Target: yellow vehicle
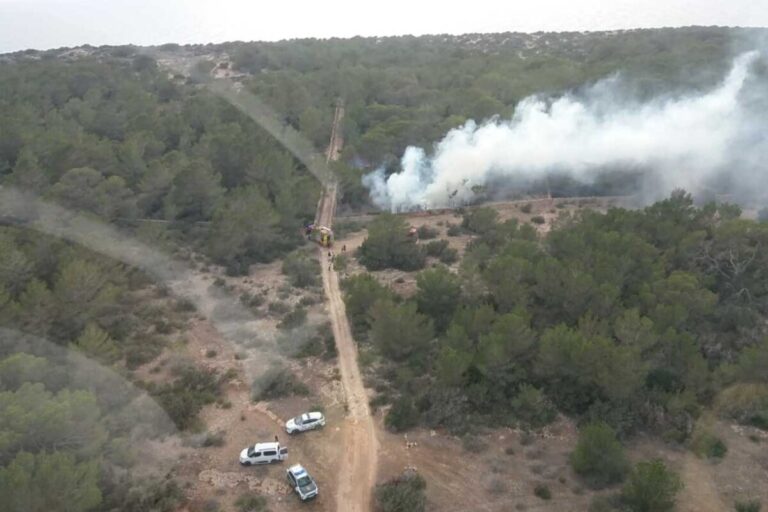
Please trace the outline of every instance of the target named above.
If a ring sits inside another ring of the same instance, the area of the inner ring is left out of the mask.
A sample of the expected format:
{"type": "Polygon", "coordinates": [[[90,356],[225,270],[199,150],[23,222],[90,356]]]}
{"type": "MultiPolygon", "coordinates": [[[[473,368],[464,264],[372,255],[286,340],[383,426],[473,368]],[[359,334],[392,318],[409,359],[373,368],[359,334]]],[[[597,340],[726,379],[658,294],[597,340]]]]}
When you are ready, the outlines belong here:
{"type": "Polygon", "coordinates": [[[331,247],[333,242],[333,232],[329,227],[310,224],[305,227],[305,234],[308,240],[313,240],[323,247],[331,247]]]}

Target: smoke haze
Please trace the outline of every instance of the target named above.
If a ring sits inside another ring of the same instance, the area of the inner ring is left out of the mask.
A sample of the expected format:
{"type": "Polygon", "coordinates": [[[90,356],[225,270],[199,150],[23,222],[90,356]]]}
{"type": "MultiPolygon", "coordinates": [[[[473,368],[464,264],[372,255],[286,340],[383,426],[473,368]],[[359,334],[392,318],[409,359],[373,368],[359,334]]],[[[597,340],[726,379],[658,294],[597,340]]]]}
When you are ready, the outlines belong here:
{"type": "Polygon", "coordinates": [[[641,171],[643,175],[640,193],[648,200],[658,199],[676,188],[684,188],[694,193],[717,189],[718,193],[731,193],[743,201],[756,200],[768,183],[767,163],[768,155],[768,119],[764,114],[764,84],[748,88],[751,70],[760,53],[753,51],[738,56],[724,80],[710,91],[671,98],[659,98],[643,103],[621,100],[621,80],[613,77],[600,81],[581,94],[570,93],[553,100],[534,96],[519,102],[511,120],[492,119],[481,126],[472,121],[449,132],[435,147],[432,155],[417,147],[408,147],[402,158],[400,172],[387,176],[382,168],[365,176],[362,182],[369,188],[372,201],[381,208],[394,211],[455,206],[476,200],[478,192],[512,182],[534,182],[551,174],[566,175],[582,183],[592,183],[597,174],[619,170],[641,171]]]}

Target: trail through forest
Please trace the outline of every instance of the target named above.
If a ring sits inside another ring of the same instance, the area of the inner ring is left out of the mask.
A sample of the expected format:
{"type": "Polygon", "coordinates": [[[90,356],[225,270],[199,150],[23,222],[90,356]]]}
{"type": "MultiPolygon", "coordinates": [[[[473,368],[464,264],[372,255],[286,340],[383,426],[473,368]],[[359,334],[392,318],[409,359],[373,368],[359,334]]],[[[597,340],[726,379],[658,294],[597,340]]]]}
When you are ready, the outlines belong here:
{"type": "MultiPolygon", "coordinates": [[[[330,319],[338,353],[338,362],[346,398],[347,416],[342,427],[344,434],[341,448],[342,458],[339,474],[336,500],[338,512],[361,512],[371,509],[371,491],[375,483],[377,463],[377,443],[375,429],[368,404],[368,400],[358,365],[357,350],[348,321],[337,274],[333,269],[328,249],[320,248],[320,256],[324,291],[327,298],[330,319]]],[[[316,222],[332,228],[337,190],[335,182],[325,186],[318,207],[316,222]]],[[[343,117],[343,103],[337,105],[331,139],[327,153],[328,160],[335,160],[339,156],[342,142],[340,138],[340,124],[343,117]]]]}

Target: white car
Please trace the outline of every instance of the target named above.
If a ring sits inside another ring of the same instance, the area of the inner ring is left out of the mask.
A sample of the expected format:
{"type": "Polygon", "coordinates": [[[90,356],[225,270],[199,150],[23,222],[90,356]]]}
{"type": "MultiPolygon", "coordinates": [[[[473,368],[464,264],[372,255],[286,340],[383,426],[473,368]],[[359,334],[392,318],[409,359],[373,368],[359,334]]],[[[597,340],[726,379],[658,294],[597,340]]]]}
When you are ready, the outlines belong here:
{"type": "Polygon", "coordinates": [[[302,502],[317,496],[319,491],[317,485],[305,469],[301,465],[297,464],[287,469],[287,476],[289,483],[291,486],[299,496],[302,502]]]}
{"type": "Polygon", "coordinates": [[[290,434],[307,431],[325,426],[326,422],[323,414],[319,412],[309,412],[288,420],[285,425],[286,432],[290,434]]]}
{"type": "Polygon", "coordinates": [[[288,454],[288,449],[280,446],[279,442],[269,442],[265,443],[258,443],[242,450],[240,454],[239,460],[242,465],[247,466],[259,464],[267,464],[284,460],[288,454]]]}

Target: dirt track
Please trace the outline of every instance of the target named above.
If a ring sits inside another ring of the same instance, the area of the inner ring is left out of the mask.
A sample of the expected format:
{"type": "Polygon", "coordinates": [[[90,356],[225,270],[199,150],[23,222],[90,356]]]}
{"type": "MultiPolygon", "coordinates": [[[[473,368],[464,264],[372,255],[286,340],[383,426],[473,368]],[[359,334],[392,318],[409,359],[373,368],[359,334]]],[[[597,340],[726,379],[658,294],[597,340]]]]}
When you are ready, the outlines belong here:
{"type": "MultiPolygon", "coordinates": [[[[338,352],[338,360],[348,413],[343,426],[343,454],[338,478],[337,501],[337,510],[345,512],[365,511],[371,509],[371,491],[376,481],[377,455],[377,445],[375,429],[368,405],[368,400],[357,362],[357,350],[347,318],[336,272],[331,269],[327,249],[320,248],[320,256],[324,289],[328,302],[329,314],[338,352]]],[[[331,227],[336,203],[336,185],[328,185],[325,190],[318,209],[318,223],[331,227]]]]}

